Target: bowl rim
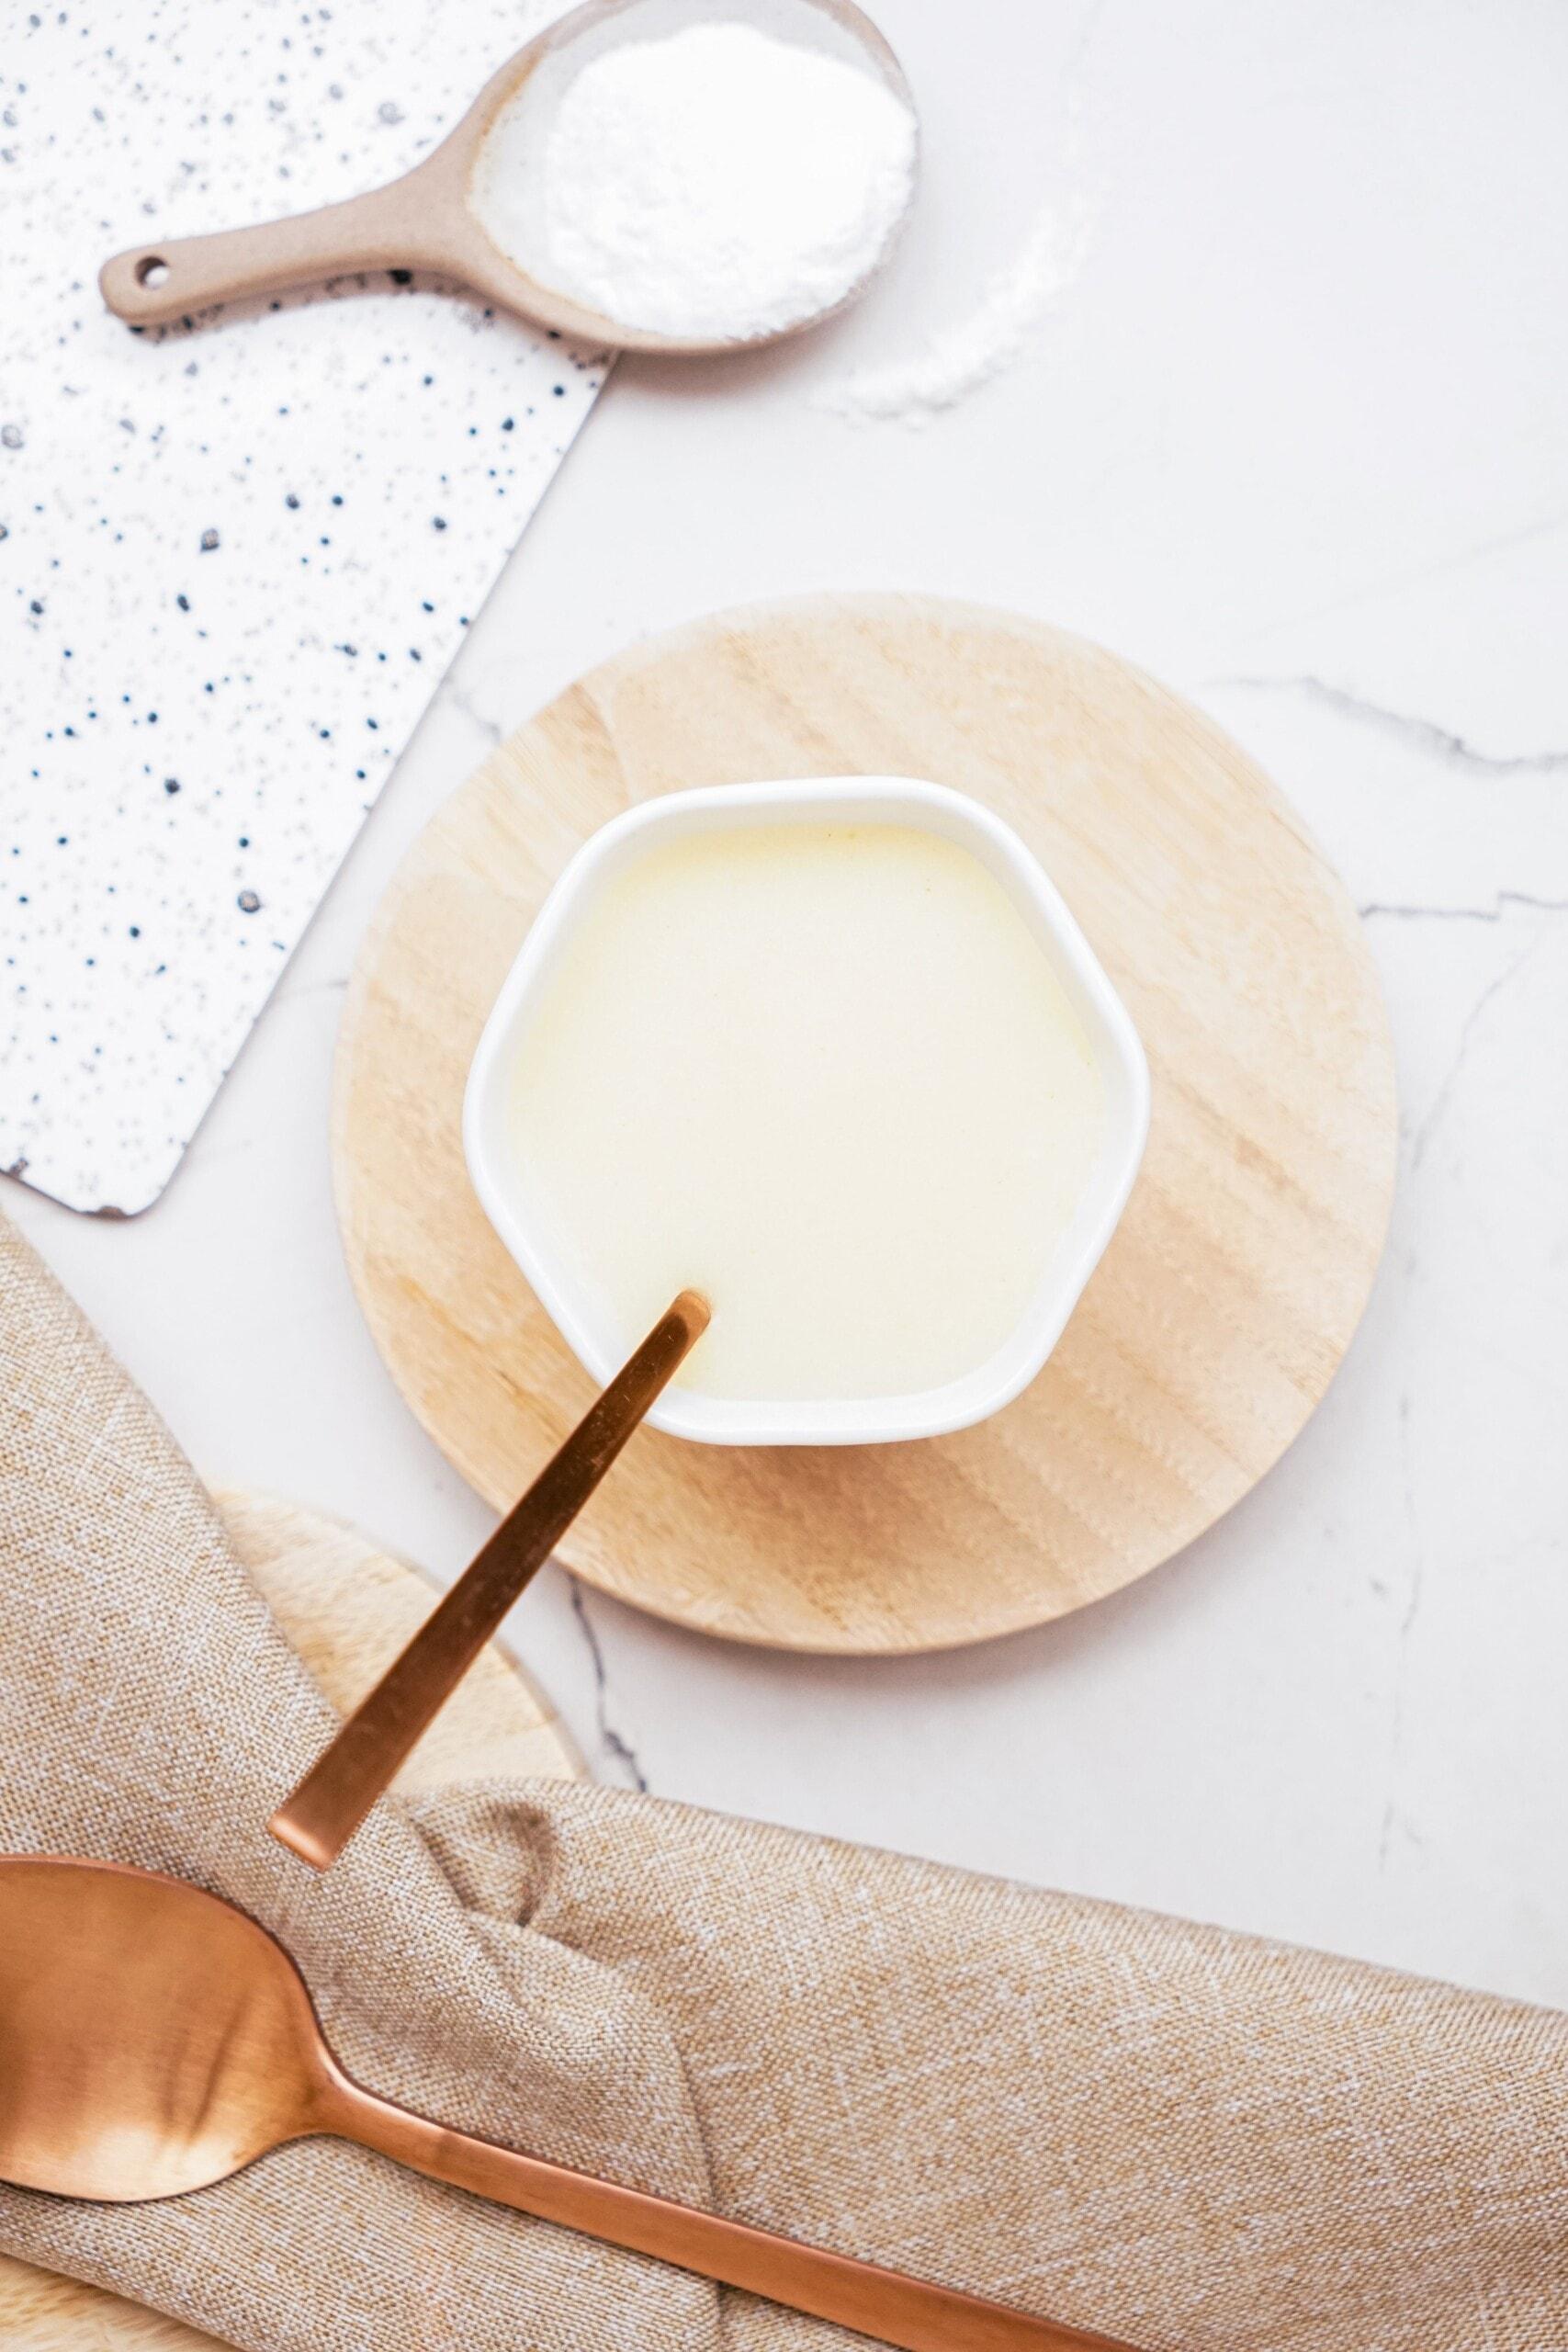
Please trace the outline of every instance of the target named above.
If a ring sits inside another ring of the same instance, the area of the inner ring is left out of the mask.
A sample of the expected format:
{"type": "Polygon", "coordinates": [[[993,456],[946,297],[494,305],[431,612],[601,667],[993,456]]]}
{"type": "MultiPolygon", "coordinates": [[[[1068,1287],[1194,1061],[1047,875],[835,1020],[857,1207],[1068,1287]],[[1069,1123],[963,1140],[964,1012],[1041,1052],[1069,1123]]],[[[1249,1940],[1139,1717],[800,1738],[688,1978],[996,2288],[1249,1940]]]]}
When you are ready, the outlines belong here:
{"type": "Polygon", "coordinates": [[[984,803],[950,786],[908,777],[840,775],[696,786],[639,800],[595,830],[573,851],[531,922],[486,1018],[468,1073],[462,1112],[463,1148],[470,1182],[492,1227],[575,1356],[601,1386],[610,1380],[636,1339],[619,1352],[592,1329],[506,1180],[491,1137],[511,1043],[521,1015],[605,871],[639,835],[780,820],[861,804],[867,822],[909,822],[969,846],[1004,886],[1034,929],[1088,1027],[1110,1094],[1119,1093],[1112,1127],[1059,1250],[1013,1332],[993,1356],[954,1382],[902,1396],[807,1400],[741,1400],[710,1397],[696,1389],[667,1388],[646,1417],[655,1429],[700,1442],[765,1446],[897,1442],[953,1433],[1004,1408],[1034,1379],[1046,1363],[1120,1221],[1142,1161],[1150,1117],[1150,1080],[1143,1044],[1121,998],[1043,865],[1013,829],[984,803]]]}

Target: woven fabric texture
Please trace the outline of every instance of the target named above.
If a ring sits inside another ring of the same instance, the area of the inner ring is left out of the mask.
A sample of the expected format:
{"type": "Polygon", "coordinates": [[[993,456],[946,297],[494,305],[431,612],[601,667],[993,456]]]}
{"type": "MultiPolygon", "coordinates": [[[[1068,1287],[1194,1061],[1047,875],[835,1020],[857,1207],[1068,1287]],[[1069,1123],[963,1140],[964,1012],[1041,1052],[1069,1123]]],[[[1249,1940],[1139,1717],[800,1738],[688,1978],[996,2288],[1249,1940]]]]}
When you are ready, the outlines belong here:
{"type": "MultiPolygon", "coordinates": [[[[126,1860],[186,1877],[248,1907],[295,1952],[340,2059],[373,2089],[490,2137],[1170,2352],[1555,2352],[1568,2346],[1568,2018],[1235,1935],[611,1792],[553,1782],[455,1789],[404,1810],[385,1804],[324,1880],[281,1852],[264,1826],[333,1723],[226,1542],[195,1476],[156,1417],[28,1247],[0,1221],[0,1847],[126,1860]]],[[[352,2147],[317,2141],[287,2147],[223,2186],[157,2206],[99,2208],[0,2188],[0,2245],[183,2317],[254,2352],[828,2352],[843,2334],[423,2182],[352,2147]]]]}

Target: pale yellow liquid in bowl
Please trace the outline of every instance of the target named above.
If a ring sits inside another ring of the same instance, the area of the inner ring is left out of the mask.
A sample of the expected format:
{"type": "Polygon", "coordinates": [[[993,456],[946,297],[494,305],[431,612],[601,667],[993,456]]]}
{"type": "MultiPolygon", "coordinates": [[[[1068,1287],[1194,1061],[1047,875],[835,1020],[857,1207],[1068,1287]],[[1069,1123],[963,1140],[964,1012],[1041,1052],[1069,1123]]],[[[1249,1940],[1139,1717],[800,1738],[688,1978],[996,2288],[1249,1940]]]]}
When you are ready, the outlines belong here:
{"type": "Polygon", "coordinates": [[[802,822],[700,831],[654,844],[602,884],[540,982],[515,1046],[509,1125],[514,1182],[527,1216],[629,1349],[682,1286],[705,1291],[714,1321],[682,1372],[682,1385],[716,1398],[784,1401],[897,1396],[942,1386],[987,1363],[1015,1331],[1085,1191],[1104,1132],[1103,1082],[1083,1024],[1037,937],[1003,887],[966,847],[904,824],[802,822]]]}

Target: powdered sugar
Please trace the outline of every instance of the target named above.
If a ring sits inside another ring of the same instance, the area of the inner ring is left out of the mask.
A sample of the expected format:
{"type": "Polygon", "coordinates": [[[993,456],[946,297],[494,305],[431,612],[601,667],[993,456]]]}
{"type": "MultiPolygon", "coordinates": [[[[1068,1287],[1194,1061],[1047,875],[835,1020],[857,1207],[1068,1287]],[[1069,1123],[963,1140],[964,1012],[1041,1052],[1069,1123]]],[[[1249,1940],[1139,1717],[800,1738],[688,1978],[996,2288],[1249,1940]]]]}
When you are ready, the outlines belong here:
{"type": "Polygon", "coordinates": [[[527,85],[499,118],[479,157],[469,198],[486,232],[534,277],[621,325],[699,341],[747,341],[801,322],[835,307],[876,266],[908,203],[918,137],[911,111],[873,68],[734,20],[690,23],[658,39],[624,39],[592,54],[547,94],[547,116],[527,85]]]}
{"type": "Polygon", "coordinates": [[[854,421],[894,420],[919,425],[981,388],[1026,353],[1050,310],[1077,277],[1088,239],[1088,207],[1079,201],[1061,207],[1050,203],[1040,210],[1011,261],[991,277],[976,304],[906,359],[859,369],[814,394],[813,405],[854,421]]]}

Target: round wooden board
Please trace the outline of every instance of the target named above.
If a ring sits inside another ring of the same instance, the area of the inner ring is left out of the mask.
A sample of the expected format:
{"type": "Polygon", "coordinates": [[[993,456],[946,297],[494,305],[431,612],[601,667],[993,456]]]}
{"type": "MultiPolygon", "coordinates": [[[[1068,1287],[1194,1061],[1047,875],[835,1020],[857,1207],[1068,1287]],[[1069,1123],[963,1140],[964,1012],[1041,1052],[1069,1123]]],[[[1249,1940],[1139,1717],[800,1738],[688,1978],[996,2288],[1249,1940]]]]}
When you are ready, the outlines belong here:
{"type": "Polygon", "coordinates": [[[561,1548],[571,1569],[619,1598],[712,1634],[814,1651],[907,1652],[960,1644],[1039,1623],[1122,1587],[1203,1532],[1273,1464],[1321,1398],[1361,1315],[1387,1226],[1397,1139],[1393,1060],[1382,995],[1347,892],[1268,780],[1206,718],[1102,650],[1036,622],[926,598],[823,596],[723,614],[635,648],[581,680],[499,750],[453,797],[405,857],[366,939],[344,1010],[333,1104],[333,1169],[348,1264],[376,1340],[412,1408],[466,1477],[499,1509],[510,1503],[585,1406],[592,1390],[483,1217],[465,1176],[458,1121],[466,1070],[485,1013],[545,892],[584,836],[630,803],[683,786],[810,775],[902,773],[958,786],[995,808],[1034,846],[1125,997],[1153,1067],[1154,1116],[1145,1167],[1122,1223],[1051,1363],[1018,1403],[987,1423],[947,1439],[872,1449],[748,1450],[700,1447],[643,1430],[561,1548]]]}
{"type": "MultiPolygon", "coordinates": [[[[340,1712],[357,1700],[428,1611],[434,1590],[415,1569],[377,1550],[344,1524],[270,1497],[223,1491],[216,1499],[238,1551],[318,1687],[340,1712]]],[[[583,1770],[547,1702],[503,1654],[493,1648],[484,1653],[394,1784],[404,1791],[496,1774],[578,1778],[583,1770]]],[[[216,2338],[119,2297],[0,2255],[0,2343],[6,2352],[216,2352],[216,2338]]]]}

